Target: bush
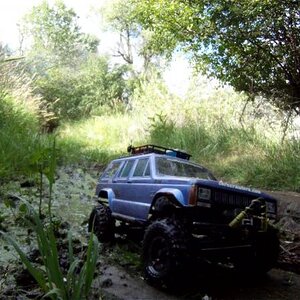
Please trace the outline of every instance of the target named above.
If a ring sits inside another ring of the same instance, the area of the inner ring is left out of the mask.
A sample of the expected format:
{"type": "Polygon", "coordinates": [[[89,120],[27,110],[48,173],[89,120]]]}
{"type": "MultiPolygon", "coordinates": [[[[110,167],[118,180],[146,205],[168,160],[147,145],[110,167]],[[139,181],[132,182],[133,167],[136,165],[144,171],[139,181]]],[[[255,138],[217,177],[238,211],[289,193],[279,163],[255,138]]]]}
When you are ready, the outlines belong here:
{"type": "Polygon", "coordinates": [[[44,123],[50,115],[43,109],[43,101],[37,96],[33,96],[32,85],[32,81],[24,72],[24,68],[20,62],[3,62],[0,65],[0,141],[0,177],[3,181],[4,177],[9,177],[30,172],[30,164],[34,155],[43,145],[46,141],[48,137],[42,137],[41,128],[44,123]]]}
{"type": "Polygon", "coordinates": [[[57,67],[49,70],[46,75],[41,75],[37,82],[38,91],[52,108],[56,116],[61,119],[78,120],[84,117],[95,115],[101,115],[106,112],[115,112],[124,110],[126,100],[130,92],[123,77],[126,73],[126,67],[117,67],[111,68],[107,59],[103,57],[90,56],[89,58],[78,65],[71,66],[57,67]]]}

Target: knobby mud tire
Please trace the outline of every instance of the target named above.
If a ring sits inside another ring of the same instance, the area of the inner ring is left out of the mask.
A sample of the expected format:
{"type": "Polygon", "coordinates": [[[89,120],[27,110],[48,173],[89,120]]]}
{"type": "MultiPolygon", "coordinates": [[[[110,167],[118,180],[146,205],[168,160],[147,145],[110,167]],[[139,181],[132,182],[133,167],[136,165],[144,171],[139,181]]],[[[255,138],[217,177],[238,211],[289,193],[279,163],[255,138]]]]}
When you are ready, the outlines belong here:
{"type": "Polygon", "coordinates": [[[262,275],[266,273],[274,267],[275,267],[278,259],[280,246],[277,231],[271,228],[266,232],[257,234],[257,235],[253,242],[253,249],[247,257],[241,257],[235,261],[235,267],[238,272],[244,274],[249,274],[250,276],[257,275],[262,275]]]}
{"type": "Polygon", "coordinates": [[[157,286],[171,288],[173,289],[178,283],[181,277],[185,276],[185,273],[187,265],[187,244],[186,242],[187,236],[184,229],[180,223],[175,221],[172,219],[163,219],[161,220],[157,220],[150,224],[145,233],[143,241],[142,257],[143,263],[145,280],[152,285],[157,286]]]}
{"type": "Polygon", "coordinates": [[[88,228],[89,232],[94,232],[100,242],[110,242],[114,239],[115,227],[115,221],[111,214],[111,212],[110,208],[103,205],[104,204],[98,204],[92,211],[90,215],[89,222],[89,226],[88,228]]]}

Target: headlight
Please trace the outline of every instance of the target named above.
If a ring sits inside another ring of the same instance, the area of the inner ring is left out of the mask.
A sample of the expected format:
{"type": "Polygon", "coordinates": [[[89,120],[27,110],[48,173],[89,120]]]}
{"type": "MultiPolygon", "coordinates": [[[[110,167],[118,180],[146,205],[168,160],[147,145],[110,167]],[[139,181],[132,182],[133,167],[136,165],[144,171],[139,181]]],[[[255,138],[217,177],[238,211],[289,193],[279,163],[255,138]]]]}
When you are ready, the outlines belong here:
{"type": "Polygon", "coordinates": [[[211,190],[209,189],[204,188],[200,187],[198,190],[198,200],[204,200],[209,201],[211,198],[211,190]]]}
{"type": "Polygon", "coordinates": [[[267,213],[270,213],[275,214],[276,212],[276,203],[274,202],[266,202],[266,209],[267,213]]]}

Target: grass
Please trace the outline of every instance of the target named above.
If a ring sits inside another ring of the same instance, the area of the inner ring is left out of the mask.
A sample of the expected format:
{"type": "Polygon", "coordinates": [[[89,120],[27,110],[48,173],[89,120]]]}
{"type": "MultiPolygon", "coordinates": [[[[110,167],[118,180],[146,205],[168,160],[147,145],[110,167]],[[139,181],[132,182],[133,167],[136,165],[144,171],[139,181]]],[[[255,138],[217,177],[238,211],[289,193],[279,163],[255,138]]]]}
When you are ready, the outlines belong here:
{"type": "Polygon", "coordinates": [[[295,190],[299,190],[300,186],[299,168],[300,160],[299,151],[300,141],[287,141],[283,143],[268,138],[263,134],[259,133],[256,128],[234,127],[223,123],[221,124],[216,123],[212,126],[206,124],[188,123],[184,126],[168,125],[160,123],[156,123],[152,130],[150,138],[152,143],[158,143],[175,148],[187,149],[193,156],[194,160],[211,169],[220,179],[241,184],[264,188],[295,190]]]}
{"type": "Polygon", "coordinates": [[[67,123],[63,125],[58,134],[58,142],[64,162],[84,162],[89,161],[105,165],[113,158],[126,154],[127,147],[133,142],[137,143],[144,142],[143,138],[145,134],[142,124],[138,119],[126,114],[122,114],[118,115],[111,115],[91,118],[87,120],[74,123],[67,123]]]}
{"type": "Polygon", "coordinates": [[[1,99],[0,106],[0,141],[1,139],[0,148],[0,175],[2,178],[15,173],[23,173],[30,163],[32,153],[36,150],[38,138],[39,140],[37,119],[34,113],[17,104],[11,96],[7,95],[1,99]]]}
{"type": "Polygon", "coordinates": [[[281,143],[279,138],[269,138],[259,127],[251,126],[232,125],[228,122],[215,120],[215,122],[202,122],[189,118],[182,122],[182,115],[180,124],[169,116],[161,114],[148,118],[128,114],[115,116],[104,116],[87,120],[74,124],[66,124],[60,132],[59,137],[61,150],[69,155],[69,160],[72,156],[74,161],[93,161],[104,165],[112,158],[126,154],[127,147],[131,142],[135,145],[142,144],[149,142],[160,145],[183,149],[189,152],[193,155],[192,159],[211,169],[220,179],[240,184],[263,188],[297,191],[300,187],[299,168],[300,163],[299,150],[300,144],[297,140],[281,143]]]}

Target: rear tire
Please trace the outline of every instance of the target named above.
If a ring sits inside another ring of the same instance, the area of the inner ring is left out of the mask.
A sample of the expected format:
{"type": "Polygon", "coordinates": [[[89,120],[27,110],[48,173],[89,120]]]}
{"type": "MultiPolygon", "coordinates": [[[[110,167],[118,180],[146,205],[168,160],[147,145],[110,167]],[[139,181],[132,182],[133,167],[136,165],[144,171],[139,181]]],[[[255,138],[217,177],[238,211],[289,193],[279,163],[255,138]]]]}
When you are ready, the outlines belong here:
{"type": "Polygon", "coordinates": [[[186,266],[187,256],[187,246],[185,233],[181,225],[177,222],[171,219],[163,219],[161,220],[157,220],[150,224],[146,231],[144,236],[142,257],[143,261],[145,280],[152,285],[161,286],[165,286],[169,288],[174,287],[182,275],[184,275],[184,270],[186,266]]]}
{"type": "Polygon", "coordinates": [[[89,232],[93,231],[97,237],[100,242],[109,242],[113,240],[115,231],[115,221],[112,216],[110,208],[103,205],[104,204],[98,204],[92,211],[90,215],[89,222],[89,226],[88,228],[89,232]]]}

